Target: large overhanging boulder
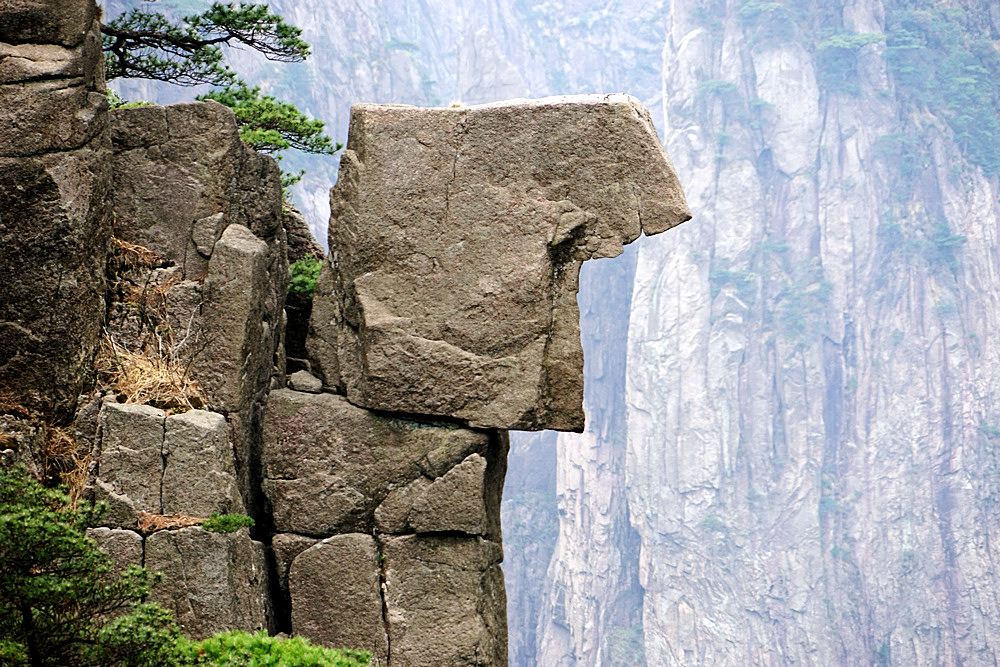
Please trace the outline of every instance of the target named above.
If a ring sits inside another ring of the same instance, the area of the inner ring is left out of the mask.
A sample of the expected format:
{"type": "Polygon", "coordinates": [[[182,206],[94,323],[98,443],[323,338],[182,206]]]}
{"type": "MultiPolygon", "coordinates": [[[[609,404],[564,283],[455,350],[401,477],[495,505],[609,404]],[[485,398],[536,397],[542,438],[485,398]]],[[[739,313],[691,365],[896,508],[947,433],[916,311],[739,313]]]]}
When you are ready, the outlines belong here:
{"type": "Polygon", "coordinates": [[[317,289],[309,342],[310,353],[327,386],[343,391],[351,402],[369,408],[412,414],[456,417],[480,428],[583,430],[583,362],[576,297],[580,265],[585,259],[616,256],[642,233],[657,234],[691,218],[680,185],[644,106],[628,95],[572,96],[443,109],[363,104],[352,108],[351,127],[337,185],[331,194],[330,257],[317,289]]]}

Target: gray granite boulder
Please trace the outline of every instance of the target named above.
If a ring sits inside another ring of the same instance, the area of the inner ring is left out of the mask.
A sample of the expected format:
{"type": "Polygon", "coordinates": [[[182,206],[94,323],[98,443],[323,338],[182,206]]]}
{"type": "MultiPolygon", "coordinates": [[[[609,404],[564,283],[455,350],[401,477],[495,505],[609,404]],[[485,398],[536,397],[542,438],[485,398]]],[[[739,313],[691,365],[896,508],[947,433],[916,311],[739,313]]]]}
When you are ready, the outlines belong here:
{"type": "Polygon", "coordinates": [[[274,328],[276,321],[269,302],[270,288],[267,267],[268,246],[244,226],[235,224],[227,227],[215,247],[215,251],[209,263],[204,285],[205,296],[202,306],[203,331],[207,343],[192,368],[192,374],[206,390],[212,408],[228,411],[238,411],[252,401],[255,393],[268,384],[276,340],[274,328]]]}
{"type": "Polygon", "coordinates": [[[292,563],[288,578],[291,601],[292,632],[315,643],[331,647],[345,647],[370,650],[377,659],[385,661],[388,651],[388,642],[383,617],[379,560],[375,539],[369,535],[354,533],[339,535],[325,539],[298,554],[292,563]]]}
{"type": "Polygon", "coordinates": [[[585,259],[616,256],[641,233],[657,234],[690,218],[681,187],[645,108],[627,94],[523,100],[463,108],[435,109],[364,104],[353,106],[348,143],[332,195],[328,246],[335,263],[328,263],[314,299],[310,351],[328,386],[341,388],[356,405],[393,412],[456,417],[480,428],[583,430],[583,363],[576,298],[580,265],[585,259]]]}
{"type": "Polygon", "coordinates": [[[405,487],[392,490],[375,512],[376,523],[382,532],[393,534],[412,532],[422,533],[453,532],[499,537],[499,527],[496,523],[496,516],[499,506],[499,497],[490,498],[496,486],[486,458],[475,453],[434,481],[422,476],[405,487]]]}
{"type": "Polygon", "coordinates": [[[152,513],[161,513],[161,486],[163,478],[163,462],[162,453],[166,415],[164,411],[147,405],[120,404],[108,399],[103,405],[99,420],[101,432],[101,449],[97,472],[98,478],[115,494],[126,497],[136,510],[152,513]]]}
{"type": "Polygon", "coordinates": [[[257,154],[240,140],[234,114],[230,109],[213,101],[173,105],[118,109],[111,111],[111,135],[114,146],[114,203],[116,214],[116,232],[120,238],[147,247],[182,266],[187,279],[196,277],[205,272],[216,242],[229,224],[237,223],[246,226],[284,258],[284,232],[281,221],[280,171],[272,158],[257,154]]]}
{"type": "Polygon", "coordinates": [[[503,474],[507,440],[498,436],[445,424],[433,425],[383,416],[352,405],[342,397],[328,393],[311,394],[282,389],[271,392],[265,415],[262,455],[263,490],[271,505],[276,530],[322,537],[344,532],[370,532],[374,526],[374,510],[393,489],[405,486],[421,476],[433,480],[443,475],[474,453],[493,463],[498,472],[489,478],[496,480],[488,496],[498,504],[503,474]]]}
{"type": "Polygon", "coordinates": [[[267,627],[267,571],[263,545],[250,539],[246,528],[228,534],[212,533],[193,527],[176,530],[161,530],[147,537],[145,548],[145,567],[164,574],[162,582],[153,588],[150,599],[174,611],[183,632],[192,638],[203,638],[225,630],[237,629],[253,631],[267,627]]]}
{"type": "Polygon", "coordinates": [[[116,571],[121,572],[131,565],[143,565],[143,540],[140,534],[132,530],[116,529],[104,527],[87,529],[87,536],[94,540],[100,550],[108,554],[115,566],[116,571]]]}
{"type": "Polygon", "coordinates": [[[475,537],[433,536],[380,537],[384,576],[384,595],[391,653],[390,660],[392,667],[415,667],[507,665],[506,599],[501,568],[502,550],[499,544],[475,537]]]}
{"type": "Polygon", "coordinates": [[[164,465],[161,487],[161,505],[163,514],[184,514],[197,517],[207,517],[213,513],[242,513],[244,508],[237,489],[234,453],[229,437],[229,427],[222,414],[201,410],[191,410],[180,414],[168,416],[165,421],[165,432],[162,452],[164,465]]]}

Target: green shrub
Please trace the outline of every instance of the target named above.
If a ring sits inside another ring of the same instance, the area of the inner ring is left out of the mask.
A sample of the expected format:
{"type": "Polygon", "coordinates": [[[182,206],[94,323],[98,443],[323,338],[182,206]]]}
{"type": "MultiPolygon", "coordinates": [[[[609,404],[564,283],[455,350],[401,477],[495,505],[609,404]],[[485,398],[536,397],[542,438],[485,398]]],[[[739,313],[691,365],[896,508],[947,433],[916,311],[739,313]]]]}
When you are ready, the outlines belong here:
{"type": "Polygon", "coordinates": [[[218,634],[211,638],[195,642],[181,639],[180,651],[191,664],[224,667],[366,667],[370,664],[371,654],[365,651],[328,649],[312,645],[307,640],[297,637],[282,639],[271,637],[262,631],[252,634],[240,631],[234,631],[218,634]]]}
{"type": "Polygon", "coordinates": [[[209,532],[224,533],[229,533],[234,532],[244,527],[252,527],[255,523],[251,517],[240,514],[224,514],[214,513],[201,524],[201,528],[209,532]]]}
{"type": "Polygon", "coordinates": [[[175,667],[173,647],[179,633],[172,614],[154,605],[141,604],[155,578],[145,569],[133,565],[118,575],[111,561],[86,534],[87,527],[95,524],[103,508],[76,504],[62,491],[45,488],[28,474],[22,465],[10,469],[0,467],[0,664],[15,667],[28,666],[175,667]]]}
{"type": "Polygon", "coordinates": [[[315,289],[321,266],[321,262],[310,254],[294,262],[290,267],[290,280],[288,288],[288,292],[298,294],[308,299],[312,298],[315,289]]]}

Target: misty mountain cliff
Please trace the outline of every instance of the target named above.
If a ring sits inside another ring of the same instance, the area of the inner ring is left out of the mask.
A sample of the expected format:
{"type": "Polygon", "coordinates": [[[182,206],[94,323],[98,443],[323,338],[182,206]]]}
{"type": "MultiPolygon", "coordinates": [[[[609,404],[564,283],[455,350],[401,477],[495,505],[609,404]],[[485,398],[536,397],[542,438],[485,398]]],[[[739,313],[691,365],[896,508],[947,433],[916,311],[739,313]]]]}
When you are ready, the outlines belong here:
{"type": "MultiPolygon", "coordinates": [[[[580,300],[587,365],[587,433],[514,438],[504,509],[512,664],[579,665],[614,664],[994,664],[1000,642],[1000,584],[995,573],[1000,525],[1000,218],[999,9],[985,0],[942,3],[914,0],[822,2],[760,0],[640,2],[482,0],[463,2],[271,0],[272,7],[305,29],[315,56],[290,68],[244,59],[247,77],[325,121],[342,141],[350,103],[364,101],[431,105],[566,93],[625,91],[649,106],[685,188],[695,219],[677,230],[643,241],[620,258],[589,263],[582,274],[580,300]]],[[[290,158],[287,165],[311,169],[297,195],[320,239],[335,165],[290,158]]]]}

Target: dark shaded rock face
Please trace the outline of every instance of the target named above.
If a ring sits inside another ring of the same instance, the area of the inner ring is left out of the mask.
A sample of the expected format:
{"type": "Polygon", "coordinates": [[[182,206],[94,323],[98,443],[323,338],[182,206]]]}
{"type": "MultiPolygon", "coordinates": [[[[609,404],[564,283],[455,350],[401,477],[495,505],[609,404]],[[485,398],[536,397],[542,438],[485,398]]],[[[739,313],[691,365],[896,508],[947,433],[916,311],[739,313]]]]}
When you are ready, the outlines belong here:
{"type": "Polygon", "coordinates": [[[331,197],[330,252],[337,259],[317,288],[309,348],[328,386],[340,388],[355,405],[396,412],[454,417],[483,428],[583,430],[583,363],[576,296],[580,263],[587,258],[615,256],[641,233],[656,234],[690,218],[680,185],[644,107],[630,96],[610,95],[569,97],[451,109],[422,109],[397,106],[355,105],[338,181],[331,197]]]}
{"type": "Polygon", "coordinates": [[[16,394],[23,403],[69,412],[73,406],[97,344],[103,315],[104,269],[110,231],[106,201],[110,182],[110,148],[99,34],[92,0],[61,0],[54,2],[4,0],[0,5],[0,161],[0,329],[0,388],[16,394]]]}

